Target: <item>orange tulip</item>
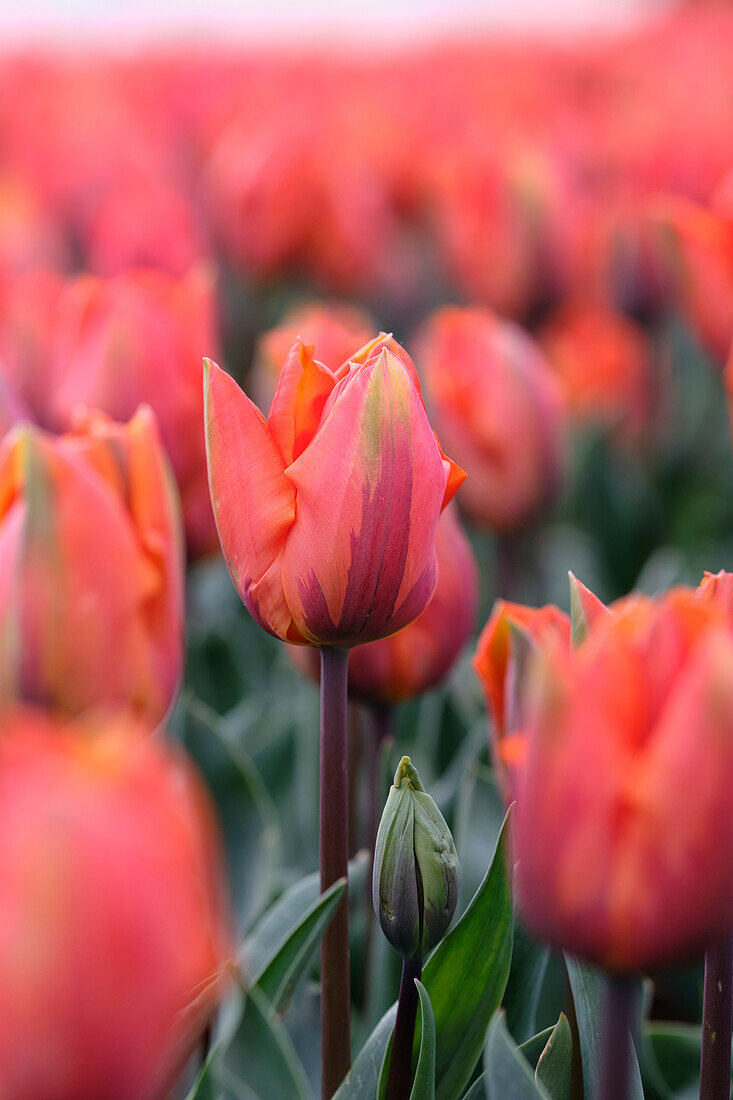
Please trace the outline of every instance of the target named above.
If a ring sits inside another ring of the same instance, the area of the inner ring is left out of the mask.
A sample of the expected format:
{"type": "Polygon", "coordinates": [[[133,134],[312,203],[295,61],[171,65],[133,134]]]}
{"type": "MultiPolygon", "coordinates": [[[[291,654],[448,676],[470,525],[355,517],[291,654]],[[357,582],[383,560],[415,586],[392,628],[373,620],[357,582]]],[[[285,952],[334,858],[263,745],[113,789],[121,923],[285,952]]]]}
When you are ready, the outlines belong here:
{"type": "Polygon", "coordinates": [[[460,502],[472,519],[506,533],[528,520],[555,491],[560,481],[563,453],[564,415],[559,384],[535,343],[516,324],[499,319],[488,310],[445,307],[435,312],[423,328],[419,340],[421,362],[437,430],[470,476],[460,502]]]}
{"type": "Polygon", "coordinates": [[[532,651],[557,641],[569,649],[571,634],[570,617],[553,605],[536,609],[498,599],[478,641],[473,666],[485,692],[487,705],[491,718],[491,742],[495,768],[506,802],[511,803],[516,796],[518,779],[525,762],[527,750],[526,717],[524,710],[525,683],[532,651]]]}
{"type": "Polygon", "coordinates": [[[733,927],[732,859],[733,815],[729,784],[733,769],[733,642],[723,609],[689,590],[677,589],[656,600],[622,602],[577,651],[563,645],[542,648],[530,691],[524,693],[529,747],[519,789],[516,842],[520,904],[527,924],[538,936],[611,970],[645,970],[689,958],[733,927]]]}
{"type": "Polygon", "coordinates": [[[463,473],[441,454],[425,412],[413,363],[392,337],[380,336],[334,373],[313,357],[313,347],[296,344],[283,367],[267,420],[225,372],[209,362],[206,383],[206,426],[211,494],[221,542],[236,588],[254,618],[271,633],[290,642],[347,647],[391,635],[415,619],[428,604],[437,583],[435,532],[440,511],[462,481],[463,473]]]}
{"type": "Polygon", "coordinates": [[[371,338],[374,328],[370,318],[361,310],[344,302],[330,301],[316,301],[292,308],[277,325],[259,336],[254,366],[254,395],[262,408],[268,407],[273,396],[281,368],[290,350],[297,341],[313,346],[315,357],[334,372],[371,338]]]}
{"type": "Polygon", "coordinates": [[[162,740],[145,738],[134,724],[89,722],[59,725],[37,712],[5,712],[0,721],[0,993],[7,1017],[0,1039],[0,1095],[18,1100],[73,1100],[103,1096],[107,1100],[164,1100],[193,1050],[223,991],[230,952],[229,927],[218,830],[204,786],[181,752],[162,740]]]}
{"type": "Polygon", "coordinates": [[[573,303],[560,308],[541,329],[540,340],[552,367],[563,386],[570,415],[578,421],[596,423],[633,435],[638,434],[647,423],[651,393],[651,364],[644,331],[635,322],[610,307],[573,303]]]}
{"type": "Polygon", "coordinates": [[[173,700],[182,672],[183,583],[178,511],[152,412],[142,408],[127,426],[110,423],[100,414],[87,415],[70,434],[57,439],[29,427],[18,427],[5,438],[0,453],[0,698],[37,702],[57,712],[73,715],[98,704],[130,706],[149,727],[160,722],[173,700]]]}
{"type": "Polygon", "coordinates": [[[212,549],[217,542],[208,494],[202,421],[202,356],[216,346],[212,285],[208,273],[198,268],[181,280],[157,271],[136,271],[108,279],[82,276],[68,284],[58,304],[53,368],[52,423],[60,430],[68,427],[78,404],[101,409],[119,421],[129,418],[141,402],[150,404],[157,416],[162,440],[171,460],[181,495],[187,543],[194,556],[212,549]]]}
{"type": "MultiPolygon", "coordinates": [[[[348,680],[350,695],[374,706],[392,706],[422,694],[439,684],[446,676],[465,645],[473,629],[478,601],[478,572],[472,549],[461,527],[454,509],[450,506],[441,515],[436,532],[435,544],[439,573],[435,594],[421,615],[396,635],[355,647],[349,659],[348,680]]],[[[320,664],[317,652],[310,648],[298,647],[290,650],[291,658],[299,668],[317,682],[320,674],[320,664]]]]}
{"type": "Polygon", "coordinates": [[[730,195],[723,191],[723,199],[709,207],[696,204],[681,197],[673,196],[657,203],[656,218],[661,230],[662,249],[667,266],[672,292],[683,315],[713,357],[720,362],[724,362],[733,340],[733,205],[730,195]]]}

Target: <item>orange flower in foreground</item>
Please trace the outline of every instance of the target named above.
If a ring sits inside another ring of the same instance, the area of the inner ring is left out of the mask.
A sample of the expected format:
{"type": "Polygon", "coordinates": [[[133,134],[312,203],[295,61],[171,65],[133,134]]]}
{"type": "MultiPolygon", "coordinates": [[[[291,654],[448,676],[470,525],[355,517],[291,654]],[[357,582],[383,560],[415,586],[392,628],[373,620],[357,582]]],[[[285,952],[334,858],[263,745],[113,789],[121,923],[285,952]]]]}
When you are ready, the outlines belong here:
{"type": "Polygon", "coordinates": [[[206,385],[206,424],[211,494],[222,546],[237,590],[254,618],[271,633],[290,642],[347,647],[391,635],[415,619],[426,608],[437,583],[435,532],[439,514],[462,480],[462,472],[444,457],[427,420],[413,363],[392,337],[380,336],[335,372],[313,358],[313,348],[296,344],[284,364],[267,420],[229,375],[210,363],[206,385]]]}
{"type": "Polygon", "coordinates": [[[519,789],[516,840],[519,897],[524,919],[536,935],[604,967],[624,971],[645,970],[689,958],[733,927],[732,882],[733,804],[730,797],[733,756],[733,641],[723,608],[681,588],[655,600],[622,602],[576,651],[562,645],[542,648],[530,691],[524,693],[528,734],[528,754],[519,789]]]}
{"type": "Polygon", "coordinates": [[[57,439],[31,427],[19,427],[5,437],[0,454],[0,698],[35,702],[62,714],[75,714],[97,705],[131,707],[150,728],[160,722],[173,701],[182,672],[183,579],[178,507],[151,410],[142,408],[127,426],[110,423],[102,414],[88,414],[70,434],[57,439]]]}
{"type": "MultiPolygon", "coordinates": [[[[435,543],[438,566],[438,583],[431,601],[419,617],[398,633],[380,640],[355,647],[349,658],[348,676],[349,692],[352,696],[375,706],[391,706],[425,693],[444,679],[465,645],[473,629],[478,601],[478,572],[471,546],[460,525],[453,506],[442,512],[437,528],[435,543]]],[[[320,675],[320,663],[317,652],[310,648],[294,647],[289,652],[295,664],[318,683],[320,675]]]]}
{"type": "Polygon", "coordinates": [[[57,306],[51,424],[62,431],[68,427],[79,404],[100,409],[119,421],[129,418],[141,402],[151,405],[158,419],[161,437],[172,463],[181,496],[187,543],[192,554],[204,553],[216,546],[216,537],[208,494],[203,426],[202,357],[216,347],[213,290],[208,272],[196,269],[180,280],[159,271],[139,270],[108,279],[84,275],[69,282],[57,306]]]}
{"type": "Polygon", "coordinates": [[[488,310],[445,307],[435,312],[422,329],[419,341],[421,363],[436,428],[444,443],[469,475],[460,503],[475,521],[509,532],[531,518],[559,487],[563,462],[565,417],[558,381],[533,340],[514,323],[501,320],[488,310]]]}
{"type": "Polygon", "coordinates": [[[132,725],[90,723],[56,725],[38,712],[5,713],[0,721],[0,993],[7,1017],[0,1039],[0,1094],[18,1100],[72,1100],[104,1096],[106,1100],[164,1100],[195,1046],[223,991],[230,944],[219,835],[207,793],[182,753],[161,740],[148,738],[132,725]]]}

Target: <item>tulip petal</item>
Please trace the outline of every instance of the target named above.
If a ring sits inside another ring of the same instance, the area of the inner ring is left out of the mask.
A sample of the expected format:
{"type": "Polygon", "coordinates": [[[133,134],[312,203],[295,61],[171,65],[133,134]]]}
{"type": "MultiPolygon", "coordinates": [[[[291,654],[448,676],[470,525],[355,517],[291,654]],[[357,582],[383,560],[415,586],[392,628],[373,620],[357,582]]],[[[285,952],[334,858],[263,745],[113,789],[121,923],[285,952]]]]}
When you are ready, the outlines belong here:
{"type": "Polygon", "coordinates": [[[331,371],[313,357],[314,348],[297,342],[291,350],[281,371],[267,420],[268,430],[280,449],[285,467],[291,464],[299,455],[312,438],[318,426],[325,403],[334,386],[335,379],[331,371]]]}
{"type": "Polygon", "coordinates": [[[205,360],[205,420],[210,489],[221,543],[235,585],[248,610],[263,628],[285,639],[291,627],[291,617],[279,579],[279,565],[287,535],[295,520],[295,490],[291,481],[284,475],[282,458],[261,413],[230,376],[210,360],[205,360]]]}
{"type": "Polygon", "coordinates": [[[392,634],[411,621],[425,608],[436,584],[435,532],[447,477],[418,392],[400,360],[385,349],[374,362],[353,370],[342,383],[313,441],[285,472],[298,493],[298,518],[289,535],[283,559],[283,588],[297,628],[317,644],[351,645],[392,634]]]}

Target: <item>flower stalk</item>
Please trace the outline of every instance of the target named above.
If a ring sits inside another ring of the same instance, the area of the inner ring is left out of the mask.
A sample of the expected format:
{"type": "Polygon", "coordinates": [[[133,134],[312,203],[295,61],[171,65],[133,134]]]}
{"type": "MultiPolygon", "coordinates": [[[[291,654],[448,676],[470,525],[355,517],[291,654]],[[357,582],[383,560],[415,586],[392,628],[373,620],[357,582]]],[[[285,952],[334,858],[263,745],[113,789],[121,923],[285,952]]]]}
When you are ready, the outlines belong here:
{"type": "Polygon", "coordinates": [[[733,1020],[733,940],[729,937],[707,950],[705,959],[700,1094],[700,1100],[727,1100],[730,1095],[731,1053],[731,1032],[733,1020]]]}
{"type": "MultiPolygon", "coordinates": [[[[322,893],[341,877],[348,877],[347,677],[349,651],[323,647],[321,651],[320,799],[320,884],[322,893]]],[[[350,972],[347,886],[342,900],[322,939],[321,952],[321,1043],[322,1099],[330,1100],[350,1067],[350,972]]]]}

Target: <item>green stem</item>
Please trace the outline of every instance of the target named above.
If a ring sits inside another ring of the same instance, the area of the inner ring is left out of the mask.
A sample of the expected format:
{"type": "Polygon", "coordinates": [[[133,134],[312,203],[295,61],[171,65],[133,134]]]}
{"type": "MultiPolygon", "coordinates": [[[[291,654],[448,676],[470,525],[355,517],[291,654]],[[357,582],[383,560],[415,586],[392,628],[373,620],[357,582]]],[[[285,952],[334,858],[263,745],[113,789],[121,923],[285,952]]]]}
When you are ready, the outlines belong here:
{"type": "MultiPolygon", "coordinates": [[[[349,652],[323,647],[321,651],[320,803],[320,872],[322,893],[340,878],[348,876],[347,675],[349,652]]],[[[351,1063],[350,1046],[350,970],[347,890],[322,939],[321,952],[321,1046],[322,1100],[330,1100],[348,1071],[351,1063]]]]}

